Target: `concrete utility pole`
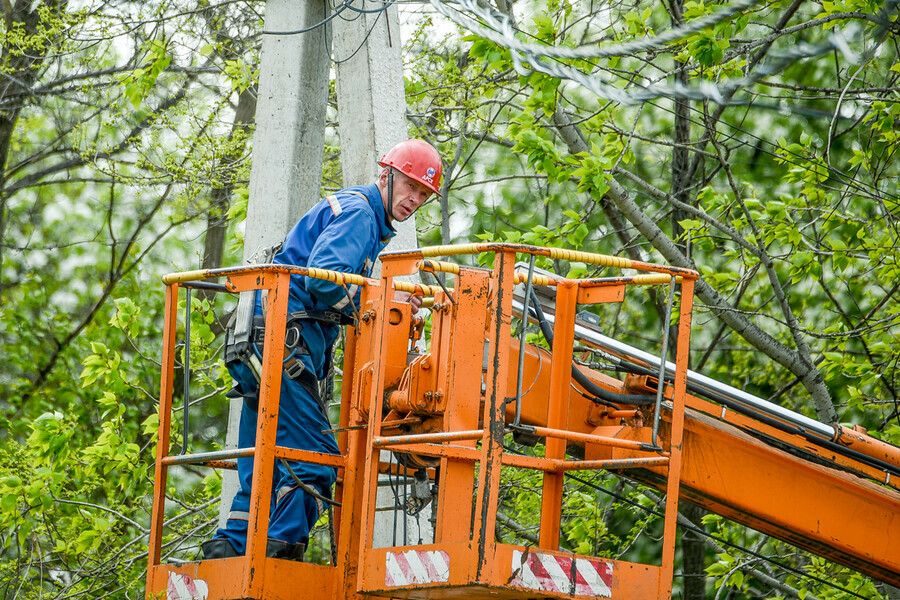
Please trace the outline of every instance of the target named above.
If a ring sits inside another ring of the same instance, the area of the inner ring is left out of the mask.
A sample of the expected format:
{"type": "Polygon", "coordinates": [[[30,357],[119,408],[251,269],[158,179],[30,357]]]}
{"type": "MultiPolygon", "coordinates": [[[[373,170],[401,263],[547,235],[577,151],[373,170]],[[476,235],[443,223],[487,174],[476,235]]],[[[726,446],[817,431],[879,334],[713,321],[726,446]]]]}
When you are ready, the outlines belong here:
{"type": "MultiPolygon", "coordinates": [[[[289,230],[306,211],[320,200],[325,125],[330,61],[326,27],[320,27],[311,31],[294,35],[263,35],[260,75],[250,183],[250,194],[246,224],[244,254],[245,260],[261,249],[282,241],[289,230]]],[[[265,32],[286,32],[304,29],[323,21],[330,13],[326,0],[270,0],[266,3],[265,32]]]]}
{"type": "MultiPolygon", "coordinates": [[[[345,10],[339,18],[334,20],[334,35],[333,56],[335,63],[343,184],[347,186],[368,184],[374,181],[380,169],[376,163],[392,146],[408,137],[399,19],[396,4],[391,4],[383,11],[371,13],[358,13],[345,10]]],[[[417,247],[414,217],[405,222],[395,225],[398,232],[388,250],[410,249],[417,247]]],[[[384,3],[370,1],[358,5],[360,9],[373,10],[386,7],[384,3]]]]}
{"type": "MultiPolygon", "coordinates": [[[[335,18],[333,56],[336,66],[336,85],[344,187],[371,183],[380,171],[377,162],[392,146],[408,137],[399,18],[396,5],[392,4],[380,12],[352,13],[352,20],[347,9],[341,16],[346,19],[335,18]]],[[[409,544],[431,537],[431,505],[416,516],[395,518],[393,510],[376,513],[373,547],[391,546],[396,542],[409,544]]],[[[418,247],[414,218],[395,224],[398,233],[387,250],[404,250],[418,247]]],[[[380,480],[375,504],[381,508],[394,507],[396,501],[388,481],[380,480]]],[[[385,4],[369,0],[358,7],[367,10],[385,8],[385,4]]],[[[391,460],[391,453],[382,451],[382,460],[391,460]]]]}
{"type": "MultiPolygon", "coordinates": [[[[396,6],[390,4],[386,10],[374,13],[358,13],[345,9],[341,17],[322,27],[297,35],[264,35],[263,40],[248,211],[245,229],[244,259],[282,240],[299,218],[320,199],[321,176],[330,61],[328,32],[333,26],[344,187],[374,182],[380,169],[376,161],[396,143],[408,137],[399,20],[396,6]]],[[[267,0],[264,31],[287,32],[308,28],[323,21],[330,13],[324,0],[267,0]]],[[[395,532],[422,532],[429,527],[427,509],[416,519],[390,525],[386,514],[377,525],[376,546],[389,545],[395,532]]],[[[414,218],[396,225],[398,233],[389,249],[409,249],[417,246],[414,218]]],[[[219,521],[223,528],[238,484],[234,472],[225,473],[219,521]]],[[[234,400],[230,411],[227,447],[236,448],[241,400],[234,400]]],[[[380,489],[379,503],[382,507],[394,504],[388,489],[380,489]]],[[[356,6],[370,11],[385,6],[381,2],[356,6]]]]}
{"type": "MultiPolygon", "coordinates": [[[[326,112],[330,62],[328,50],[329,41],[325,26],[301,34],[289,35],[263,34],[259,84],[247,218],[245,224],[244,260],[248,259],[261,249],[282,241],[289,230],[320,198],[326,112]]],[[[322,22],[330,12],[326,0],[267,0],[264,32],[287,32],[305,29],[322,22]]],[[[223,528],[233,497],[239,487],[235,471],[227,471],[223,481],[219,523],[223,528]]],[[[236,449],[238,426],[242,400],[231,401],[226,447],[236,449]]]]}

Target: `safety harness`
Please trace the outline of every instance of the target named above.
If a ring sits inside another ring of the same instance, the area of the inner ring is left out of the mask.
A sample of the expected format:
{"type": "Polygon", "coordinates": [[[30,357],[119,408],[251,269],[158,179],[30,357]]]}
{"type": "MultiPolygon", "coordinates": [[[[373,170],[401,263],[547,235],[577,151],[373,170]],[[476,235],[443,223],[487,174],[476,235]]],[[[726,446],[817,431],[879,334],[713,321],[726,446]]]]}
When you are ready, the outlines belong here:
{"type": "MultiPolygon", "coordinates": [[[[256,289],[240,293],[237,307],[226,328],[224,356],[226,365],[241,363],[247,367],[259,384],[261,373],[261,364],[251,345],[263,346],[265,334],[265,318],[268,290],[261,290],[262,315],[255,315],[256,289]]],[[[319,310],[300,310],[287,314],[283,366],[283,374],[290,379],[299,381],[318,402],[323,413],[327,415],[318,391],[318,381],[315,375],[307,370],[300,357],[310,354],[302,335],[303,321],[310,321],[339,326],[356,324],[355,318],[333,309],[319,310]]],[[[280,243],[263,249],[248,260],[249,264],[268,264],[282,247],[280,243]]],[[[237,386],[225,395],[232,397],[242,397],[252,410],[258,409],[258,390],[238,390],[237,386]]],[[[336,215],[340,213],[340,204],[331,203],[336,215]]]]}

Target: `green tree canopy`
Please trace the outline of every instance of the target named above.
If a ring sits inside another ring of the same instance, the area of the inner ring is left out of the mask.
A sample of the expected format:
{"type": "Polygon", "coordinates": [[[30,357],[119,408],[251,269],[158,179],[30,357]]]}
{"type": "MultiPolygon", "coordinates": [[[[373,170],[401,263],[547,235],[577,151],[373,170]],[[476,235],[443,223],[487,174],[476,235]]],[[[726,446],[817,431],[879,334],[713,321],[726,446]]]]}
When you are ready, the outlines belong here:
{"type": "MultiPolygon", "coordinates": [[[[435,141],[445,158],[444,195],[417,216],[421,244],[498,239],[579,249],[697,269],[701,274],[694,323],[691,368],[822,421],[856,424],[893,443],[900,443],[897,331],[898,96],[897,3],[867,1],[615,2],[434,0],[430,5],[403,5],[409,132],[435,141]]],[[[0,443],[0,588],[7,598],[140,597],[152,472],[163,298],[159,277],[168,271],[237,264],[247,188],[264,1],[80,2],[4,1],[0,37],[0,443]]],[[[874,597],[890,593],[873,582],[708,515],[694,522],[725,539],[774,555],[819,579],[803,579],[794,571],[773,573],[720,545],[700,543],[699,568],[711,575],[710,597],[729,589],[733,597],[874,597]]],[[[222,444],[227,381],[218,356],[222,318],[234,303],[193,297],[191,397],[203,407],[192,443],[211,448],[222,444]]],[[[653,533],[653,517],[623,531],[615,516],[635,506],[599,499],[594,488],[572,483],[565,533],[570,548],[610,553],[638,551],[643,532],[653,533]]],[[[167,554],[186,558],[214,526],[219,477],[190,471],[173,485],[167,554]]],[[[663,299],[651,298],[659,310],[607,314],[606,332],[640,346],[660,327],[663,299]]],[[[330,122],[323,190],[340,187],[339,137],[330,122]]],[[[509,510],[527,508],[526,482],[510,482],[509,510]]],[[[640,489],[617,490],[640,506],[659,502],[640,489]]],[[[561,274],[586,275],[582,264],[540,263],[561,274]]]]}

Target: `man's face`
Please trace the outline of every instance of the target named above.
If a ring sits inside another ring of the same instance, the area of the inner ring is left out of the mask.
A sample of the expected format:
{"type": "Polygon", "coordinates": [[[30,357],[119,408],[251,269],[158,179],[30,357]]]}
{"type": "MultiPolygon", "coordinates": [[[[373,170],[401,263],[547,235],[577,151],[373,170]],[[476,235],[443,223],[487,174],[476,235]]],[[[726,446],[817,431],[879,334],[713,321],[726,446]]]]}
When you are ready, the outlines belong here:
{"type": "Polygon", "coordinates": [[[393,181],[393,206],[389,213],[392,213],[392,217],[399,221],[404,221],[426,202],[432,194],[431,190],[423,184],[411,178],[399,171],[394,170],[393,181]]]}

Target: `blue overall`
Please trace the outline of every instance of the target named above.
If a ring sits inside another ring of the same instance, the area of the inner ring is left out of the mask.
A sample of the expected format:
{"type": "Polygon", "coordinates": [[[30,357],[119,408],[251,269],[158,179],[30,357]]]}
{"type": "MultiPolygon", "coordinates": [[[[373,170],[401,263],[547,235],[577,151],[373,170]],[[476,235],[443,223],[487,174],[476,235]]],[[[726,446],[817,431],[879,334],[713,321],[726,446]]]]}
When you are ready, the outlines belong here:
{"type": "MultiPolygon", "coordinates": [[[[372,184],[340,191],[319,202],[292,228],[272,262],[280,264],[305,266],[369,276],[376,259],[395,233],[388,223],[378,187],[372,184]]],[[[318,403],[299,381],[283,374],[277,428],[277,445],[332,454],[339,454],[334,435],[322,432],[331,428],[318,403]]],[[[268,537],[289,543],[307,543],[309,532],[324,508],[323,504],[300,489],[287,469],[278,460],[273,476],[268,537]]],[[[350,316],[359,306],[360,292],[357,286],[342,286],[318,279],[292,274],[288,311],[336,309],[350,316]]],[[[219,529],[215,537],[227,539],[239,554],[245,553],[254,458],[246,457],[237,460],[240,488],[234,498],[225,529],[219,529]]],[[[318,380],[323,378],[330,364],[331,348],[339,333],[338,326],[310,320],[300,322],[302,337],[308,353],[296,355],[318,380]]],[[[318,489],[323,496],[329,497],[337,473],[333,467],[291,461],[291,468],[301,481],[318,489]]],[[[244,403],[240,420],[238,445],[242,448],[255,446],[258,414],[244,403]]],[[[259,387],[249,368],[243,363],[231,363],[228,368],[240,392],[254,391],[259,387]]],[[[257,293],[256,314],[261,315],[261,301],[257,293]]],[[[251,349],[261,358],[260,348],[254,344],[251,349]]]]}

